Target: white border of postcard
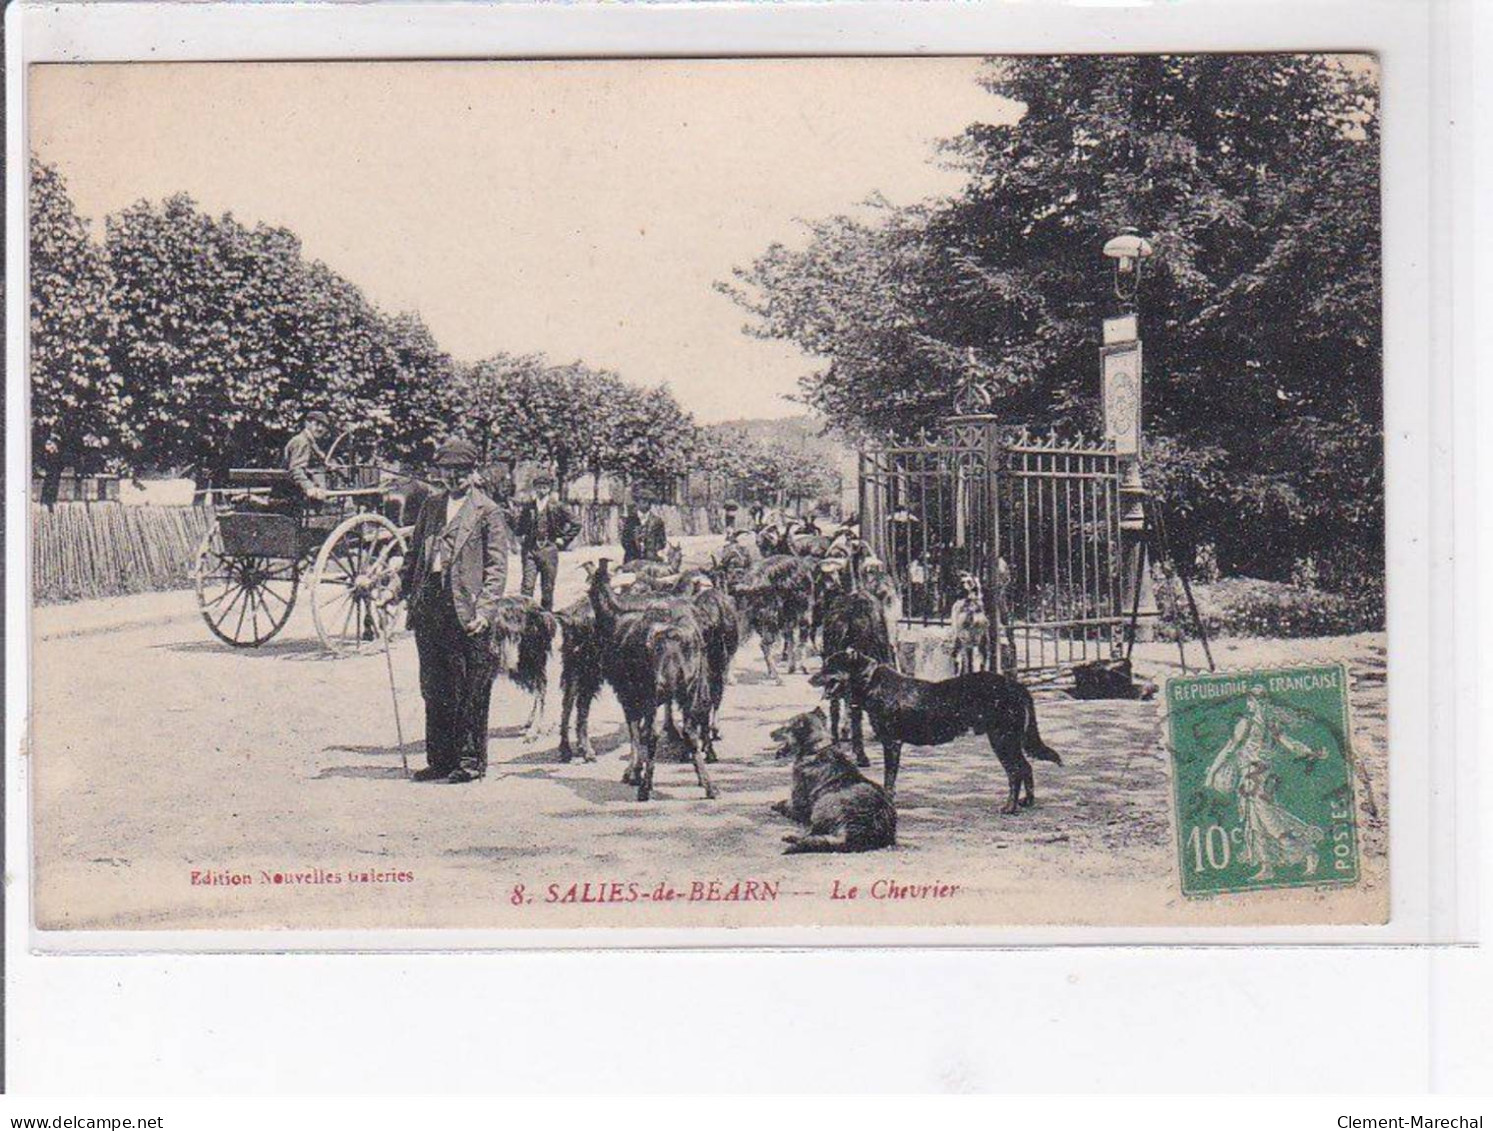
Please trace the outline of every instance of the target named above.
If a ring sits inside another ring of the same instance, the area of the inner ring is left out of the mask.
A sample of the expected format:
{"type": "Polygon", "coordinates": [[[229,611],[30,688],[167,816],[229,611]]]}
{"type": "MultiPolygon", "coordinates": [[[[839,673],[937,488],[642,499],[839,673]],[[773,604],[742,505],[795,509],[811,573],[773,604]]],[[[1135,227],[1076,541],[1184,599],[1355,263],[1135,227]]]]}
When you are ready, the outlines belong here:
{"type": "Polygon", "coordinates": [[[1426,171],[1446,165],[1426,128],[1430,95],[1431,23],[1427,9],[1390,0],[1242,2],[1117,8],[1092,6],[861,3],[790,5],[345,5],[13,4],[7,13],[8,114],[8,513],[15,518],[7,545],[7,833],[10,942],[51,952],[413,950],[532,948],[1019,946],[1062,944],[1240,944],[1401,943],[1467,941],[1476,924],[1473,860],[1474,640],[1454,623],[1454,600],[1471,597],[1470,520],[1475,484],[1452,467],[1470,459],[1470,419],[1456,417],[1451,366],[1451,177],[1431,181],[1426,171]],[[1382,62],[1388,559],[1391,919],[1381,926],[1215,928],[647,929],[336,931],[36,932],[31,927],[29,781],[22,750],[28,706],[27,446],[25,237],[26,65],[38,61],[763,55],[954,54],[1217,50],[1376,51],[1382,62]],[[1463,530],[1453,556],[1453,525],[1463,530]]]}

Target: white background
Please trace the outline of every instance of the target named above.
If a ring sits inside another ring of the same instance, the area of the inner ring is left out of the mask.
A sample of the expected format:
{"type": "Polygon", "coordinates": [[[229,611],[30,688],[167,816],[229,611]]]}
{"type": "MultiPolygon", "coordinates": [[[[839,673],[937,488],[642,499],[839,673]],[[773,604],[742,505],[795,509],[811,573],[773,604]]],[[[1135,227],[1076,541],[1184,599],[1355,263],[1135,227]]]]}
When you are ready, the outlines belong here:
{"type": "MultiPolygon", "coordinates": [[[[13,773],[7,805],[8,1086],[27,1092],[483,1091],[495,1088],[632,1089],[1245,1090],[1407,1091],[1487,1086],[1493,1054],[1493,986],[1485,951],[1473,948],[1117,949],[231,956],[37,956],[26,949],[24,795],[13,773]]],[[[1385,160],[1388,191],[1413,198],[1430,177],[1431,216],[1405,227],[1387,212],[1387,333],[1391,382],[1405,361],[1426,379],[1432,414],[1392,418],[1390,474],[1393,492],[1413,483],[1425,489],[1409,529],[1448,529],[1455,499],[1456,569],[1418,571],[1433,626],[1461,628],[1422,651],[1408,683],[1440,710],[1415,745],[1447,773],[1424,783],[1431,804],[1409,813],[1396,766],[1396,884],[1419,883],[1445,915],[1424,922],[1451,937],[1477,938],[1473,841],[1455,842],[1487,808],[1489,778],[1474,766],[1493,729],[1476,714],[1478,632],[1492,627],[1487,607],[1473,621],[1475,512],[1475,360],[1493,363],[1488,320],[1488,191],[1474,192],[1474,171],[1489,158],[1488,80],[1471,66],[1489,45],[1488,6],[1397,2],[1267,4],[1234,1],[1129,7],[854,5],[689,12],[690,34],[730,41],[732,20],[754,20],[756,49],[932,48],[959,51],[1289,48],[1381,49],[1385,71],[1387,152],[1430,153],[1413,165],[1385,160]],[[1436,813],[1422,870],[1400,875],[1402,832],[1436,813]],[[1400,81],[1419,70],[1431,28],[1431,96],[1400,81]],[[1430,287],[1407,296],[1396,282],[1430,266],[1430,287]],[[1455,436],[1456,480],[1426,483],[1426,468],[1449,473],[1455,436]],[[1428,369],[1422,334],[1435,334],[1428,369]]],[[[130,5],[89,12],[87,39],[115,44],[114,57],[163,57],[210,29],[241,53],[313,56],[372,37],[404,55],[558,50],[601,29],[615,52],[656,50],[663,9],[523,12],[497,7],[342,9],[312,17],[290,6],[229,15],[179,7],[147,24],[130,5]]],[[[13,347],[10,369],[10,514],[25,506],[24,421],[14,412],[21,375],[13,347]]],[[[24,624],[24,576],[11,545],[8,597],[12,629],[24,624]]],[[[11,345],[20,344],[24,312],[11,246],[11,345]]],[[[9,767],[16,770],[19,694],[7,692],[9,767]]],[[[24,640],[7,640],[9,671],[25,672],[24,640]]],[[[22,105],[15,71],[8,75],[12,112],[22,105]]],[[[22,13],[12,7],[8,36],[14,43],[22,13]]]]}

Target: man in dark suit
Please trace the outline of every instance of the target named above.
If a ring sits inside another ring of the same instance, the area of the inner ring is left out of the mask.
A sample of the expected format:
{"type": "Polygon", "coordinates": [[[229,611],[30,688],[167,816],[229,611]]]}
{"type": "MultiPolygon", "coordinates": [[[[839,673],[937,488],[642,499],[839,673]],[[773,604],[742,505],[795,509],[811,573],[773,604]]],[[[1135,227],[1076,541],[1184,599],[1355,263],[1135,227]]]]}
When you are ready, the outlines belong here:
{"type": "Polygon", "coordinates": [[[620,526],[620,539],[622,547],[624,564],[642,559],[642,523],[636,504],[630,503],[624,506],[620,526]]]}
{"type": "Polygon", "coordinates": [[[542,608],[553,610],[555,582],[560,551],[567,548],[581,529],[580,524],[559,499],[555,490],[555,480],[548,472],[541,472],[531,481],[535,499],[524,504],[518,514],[515,533],[519,541],[522,570],[520,593],[526,597],[532,596],[536,579],[540,582],[542,608]]]}
{"type": "Polygon", "coordinates": [[[652,498],[645,497],[639,501],[639,518],[640,522],[639,541],[640,555],[643,559],[662,562],[668,545],[667,531],[663,517],[652,498]]]}
{"type": "Polygon", "coordinates": [[[411,549],[404,563],[402,582],[419,657],[421,690],[426,710],[426,767],[413,775],[417,781],[471,782],[486,775],[489,701],[496,670],[489,644],[489,626],[505,587],[510,534],[500,506],[474,486],[477,452],[472,444],[456,438],[443,444],[436,454],[433,478],[440,490],[422,504],[411,538],[411,549]]]}

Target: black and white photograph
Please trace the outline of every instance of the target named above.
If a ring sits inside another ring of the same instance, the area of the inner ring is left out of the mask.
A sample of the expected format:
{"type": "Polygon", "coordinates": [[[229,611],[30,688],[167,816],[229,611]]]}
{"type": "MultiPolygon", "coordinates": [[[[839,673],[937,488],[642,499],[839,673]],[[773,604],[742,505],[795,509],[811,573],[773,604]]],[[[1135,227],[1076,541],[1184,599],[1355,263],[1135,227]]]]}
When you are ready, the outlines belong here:
{"type": "Polygon", "coordinates": [[[27,80],[30,502],[28,540],[31,682],[27,748],[33,921],[40,933],[398,929],[629,930],[1358,926],[1388,921],[1390,823],[1386,558],[1379,63],[1372,54],[1191,54],[33,64],[27,80]]]}

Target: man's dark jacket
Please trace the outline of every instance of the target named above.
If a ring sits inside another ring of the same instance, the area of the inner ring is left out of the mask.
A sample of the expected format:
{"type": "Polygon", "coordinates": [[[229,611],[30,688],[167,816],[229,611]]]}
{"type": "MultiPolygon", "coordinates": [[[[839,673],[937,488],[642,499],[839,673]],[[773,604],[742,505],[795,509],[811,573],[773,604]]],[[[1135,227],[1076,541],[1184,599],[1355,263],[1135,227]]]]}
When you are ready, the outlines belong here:
{"type": "Polygon", "coordinates": [[[668,545],[668,536],[663,516],[655,511],[642,520],[640,535],[640,547],[644,558],[661,562],[668,545]]]}
{"type": "MultiPolygon", "coordinates": [[[[458,618],[464,626],[481,616],[491,622],[506,584],[508,552],[511,536],[501,507],[480,490],[473,489],[455,518],[451,551],[444,567],[458,618]]],[[[411,549],[405,561],[402,576],[402,589],[408,600],[411,620],[421,617],[419,605],[439,539],[446,525],[447,494],[442,492],[431,495],[422,505],[411,538],[411,549]]]]}
{"type": "Polygon", "coordinates": [[[550,503],[542,514],[535,501],[525,502],[519,510],[514,531],[523,552],[531,552],[551,543],[561,550],[566,549],[581,529],[581,525],[564,505],[557,500],[550,503]]]}
{"type": "Polygon", "coordinates": [[[314,462],[325,457],[315,441],[307,431],[303,430],[293,436],[284,447],[283,463],[294,485],[303,496],[308,493],[317,485],[310,472],[314,462]]]}

